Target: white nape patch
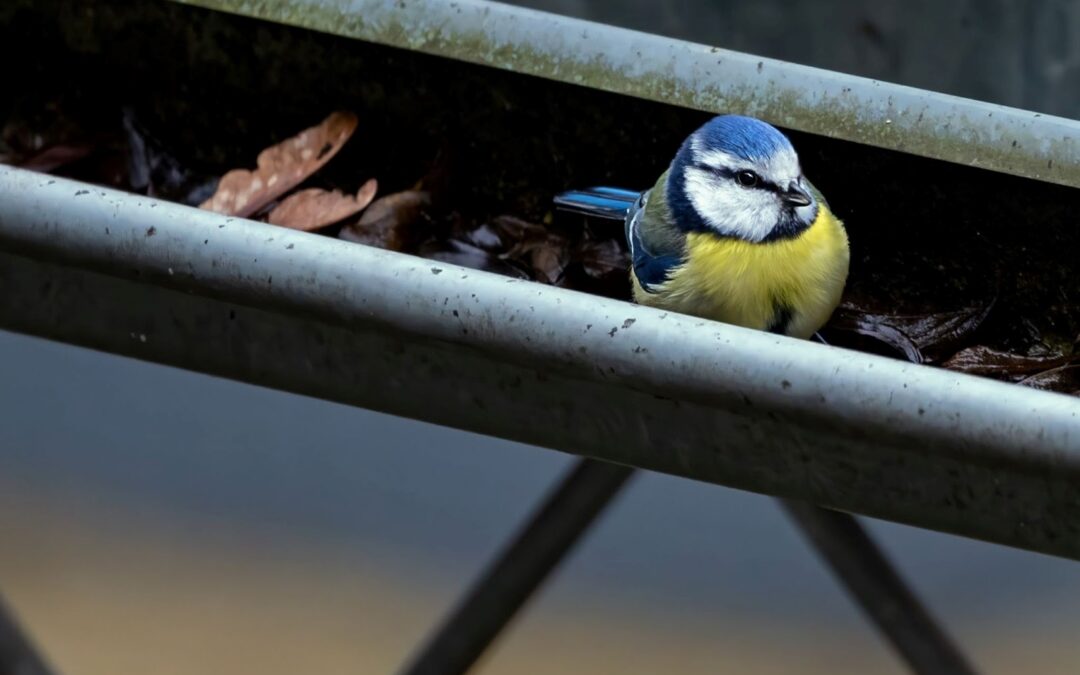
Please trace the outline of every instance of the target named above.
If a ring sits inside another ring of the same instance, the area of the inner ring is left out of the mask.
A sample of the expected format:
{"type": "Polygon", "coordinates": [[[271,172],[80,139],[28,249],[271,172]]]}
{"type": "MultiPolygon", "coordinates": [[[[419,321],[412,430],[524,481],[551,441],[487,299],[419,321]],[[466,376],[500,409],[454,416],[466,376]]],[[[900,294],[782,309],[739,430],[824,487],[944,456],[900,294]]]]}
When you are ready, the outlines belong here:
{"type": "Polygon", "coordinates": [[[782,207],[775,193],[765,190],[744,188],[731,179],[718,176],[710,171],[688,166],[684,175],[686,193],[692,205],[709,227],[726,236],[732,236],[752,242],[760,242],[770,234],[780,220],[782,213],[782,207]]]}

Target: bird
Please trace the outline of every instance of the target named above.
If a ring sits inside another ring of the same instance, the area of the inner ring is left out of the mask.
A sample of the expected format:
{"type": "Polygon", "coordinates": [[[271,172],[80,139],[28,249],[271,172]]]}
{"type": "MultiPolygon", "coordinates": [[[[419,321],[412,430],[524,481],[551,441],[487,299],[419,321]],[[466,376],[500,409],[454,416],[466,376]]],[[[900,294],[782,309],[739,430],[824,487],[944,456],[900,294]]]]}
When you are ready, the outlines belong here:
{"type": "Polygon", "coordinates": [[[731,114],[715,116],[688,136],[654,186],[642,192],[610,186],[567,191],[554,197],[557,210],[622,221],[631,260],[629,273],[635,303],[754,329],[805,339],[815,337],[840,302],[849,271],[849,241],[843,222],[833,213],[823,195],[805,177],[792,142],[777,128],[757,118],[731,114]]]}

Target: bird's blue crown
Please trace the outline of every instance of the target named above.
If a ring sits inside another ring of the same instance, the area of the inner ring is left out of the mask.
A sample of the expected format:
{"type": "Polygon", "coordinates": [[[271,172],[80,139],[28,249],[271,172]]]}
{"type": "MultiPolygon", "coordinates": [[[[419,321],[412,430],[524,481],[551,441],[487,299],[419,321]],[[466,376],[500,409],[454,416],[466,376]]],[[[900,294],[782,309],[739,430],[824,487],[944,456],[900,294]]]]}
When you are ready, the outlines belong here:
{"type": "Polygon", "coordinates": [[[676,227],[684,231],[696,231],[760,241],[793,236],[806,227],[816,212],[816,205],[797,213],[793,204],[812,205],[812,198],[801,189],[795,197],[785,197],[797,190],[801,177],[797,154],[788,138],[773,126],[754,118],[736,115],[714,117],[688,137],[681,146],[670,167],[666,189],[667,201],[676,227]]]}
{"type": "Polygon", "coordinates": [[[736,115],[717,116],[700,128],[686,140],[679,152],[679,156],[686,155],[685,160],[690,160],[693,152],[692,143],[698,143],[701,150],[718,150],[749,161],[763,161],[783,151],[794,151],[789,139],[774,127],[758,119],[736,115]]]}

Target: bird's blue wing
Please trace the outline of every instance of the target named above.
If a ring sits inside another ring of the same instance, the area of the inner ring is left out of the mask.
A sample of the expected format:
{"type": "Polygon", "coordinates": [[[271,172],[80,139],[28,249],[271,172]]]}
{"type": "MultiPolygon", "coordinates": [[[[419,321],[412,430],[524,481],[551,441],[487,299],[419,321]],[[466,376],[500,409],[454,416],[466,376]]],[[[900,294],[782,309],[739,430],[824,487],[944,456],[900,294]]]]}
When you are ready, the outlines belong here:
{"type": "Polygon", "coordinates": [[[593,187],[583,190],[575,190],[567,191],[555,196],[554,203],[557,209],[577,214],[615,220],[623,220],[640,196],[640,192],[618,188],[604,187],[593,187]]]}
{"type": "Polygon", "coordinates": [[[653,250],[642,235],[646,217],[646,208],[650,192],[648,191],[641,194],[637,201],[627,214],[625,222],[625,234],[629,247],[634,274],[643,289],[647,292],[655,292],[657,286],[666,281],[671,270],[683,262],[683,256],[681,252],[653,250]]]}
{"type": "MultiPolygon", "coordinates": [[[[665,251],[663,245],[648,236],[645,208],[651,191],[642,192],[610,187],[592,187],[587,189],[567,191],[556,196],[554,202],[557,209],[578,214],[615,220],[623,218],[625,225],[625,234],[632,258],[634,274],[645,291],[654,292],[656,287],[667,279],[669,271],[683,262],[682,251],[665,251]]],[[[651,223],[655,226],[661,223],[651,223]]]]}

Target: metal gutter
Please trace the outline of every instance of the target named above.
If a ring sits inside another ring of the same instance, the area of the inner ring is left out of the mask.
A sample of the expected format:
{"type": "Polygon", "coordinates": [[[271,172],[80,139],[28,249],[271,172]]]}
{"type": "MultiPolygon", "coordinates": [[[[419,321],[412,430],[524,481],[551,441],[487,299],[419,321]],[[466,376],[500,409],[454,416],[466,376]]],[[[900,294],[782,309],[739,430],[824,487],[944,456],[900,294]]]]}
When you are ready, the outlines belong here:
{"type": "Polygon", "coordinates": [[[380,0],[173,0],[179,2],[392,46],[699,110],[750,114],[787,128],[1068,186],[1080,186],[1080,122],[823,70],[483,0],[448,0],[428,2],[387,2],[380,0]]]}
{"type": "Polygon", "coordinates": [[[0,166],[0,327],[601,459],[1080,559],[1080,399],[775,336],[233,218],[0,166]]]}

